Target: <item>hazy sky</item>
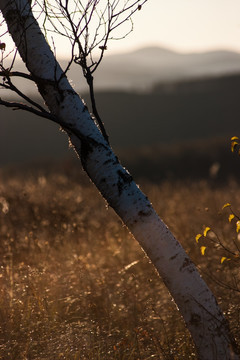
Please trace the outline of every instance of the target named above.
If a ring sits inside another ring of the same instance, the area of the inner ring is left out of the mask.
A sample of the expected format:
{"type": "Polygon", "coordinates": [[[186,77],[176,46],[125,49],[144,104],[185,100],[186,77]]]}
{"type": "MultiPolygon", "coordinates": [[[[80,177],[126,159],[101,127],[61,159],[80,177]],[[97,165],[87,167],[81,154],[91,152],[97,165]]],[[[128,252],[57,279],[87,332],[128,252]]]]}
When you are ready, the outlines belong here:
{"type": "Polygon", "coordinates": [[[134,32],[129,35],[126,39],[109,44],[109,50],[116,52],[125,51],[147,45],[156,45],[169,47],[183,52],[192,51],[198,51],[223,48],[227,49],[240,51],[240,0],[148,0],[141,11],[137,12],[134,17],[134,32]]]}
{"type": "MultiPolygon", "coordinates": [[[[119,41],[113,41],[109,42],[106,55],[110,55],[117,52],[124,52],[145,46],[161,46],[168,47],[174,50],[185,52],[203,51],[213,49],[226,49],[240,52],[240,0],[148,0],[141,10],[136,12],[133,17],[134,25],[134,31],[126,38],[119,41]]],[[[60,57],[69,54],[68,48],[69,42],[65,43],[63,38],[61,37],[60,41],[56,40],[57,53],[60,57]]],[[[6,36],[1,41],[8,43],[6,36]]]]}

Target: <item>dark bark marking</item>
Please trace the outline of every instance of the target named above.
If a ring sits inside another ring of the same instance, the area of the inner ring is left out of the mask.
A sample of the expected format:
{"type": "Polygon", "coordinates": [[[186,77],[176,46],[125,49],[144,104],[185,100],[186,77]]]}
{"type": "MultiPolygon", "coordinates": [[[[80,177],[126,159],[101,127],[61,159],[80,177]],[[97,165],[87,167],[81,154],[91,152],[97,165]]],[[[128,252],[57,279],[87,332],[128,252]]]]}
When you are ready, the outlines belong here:
{"type": "Polygon", "coordinates": [[[201,316],[195,313],[194,312],[191,316],[191,318],[189,322],[189,324],[190,324],[197,327],[201,324],[201,316]]]}
{"type": "Polygon", "coordinates": [[[185,258],[183,263],[179,270],[181,271],[179,272],[181,272],[187,268],[187,267],[191,267],[187,270],[190,272],[194,272],[194,269],[191,265],[193,264],[191,260],[189,258],[185,258]]]}
{"type": "Polygon", "coordinates": [[[19,11],[16,9],[10,9],[6,12],[5,16],[6,22],[9,23],[16,22],[16,14],[19,18],[20,14],[19,11]]]}
{"type": "Polygon", "coordinates": [[[140,210],[138,213],[139,216],[146,216],[144,217],[149,216],[150,216],[152,212],[152,210],[150,209],[148,210],[140,210]]]}
{"type": "Polygon", "coordinates": [[[112,159],[109,159],[105,161],[104,161],[103,165],[111,164],[112,162],[112,165],[116,165],[118,162],[116,159],[116,158],[112,159]]]}
{"type": "Polygon", "coordinates": [[[171,257],[170,256],[170,260],[174,260],[179,254],[177,254],[171,257]]]}
{"type": "Polygon", "coordinates": [[[88,108],[85,104],[82,111],[83,113],[89,110],[88,109],[88,108]]]}
{"type": "MultiPolygon", "coordinates": [[[[72,96],[78,97],[78,96],[74,90],[72,89],[66,89],[61,92],[69,94],[72,96]]],[[[60,81],[62,78],[63,77],[60,77],[60,81]]]]}
{"type": "Polygon", "coordinates": [[[112,159],[107,159],[109,160],[104,161],[103,165],[106,165],[112,162],[112,159]]]}
{"type": "Polygon", "coordinates": [[[128,173],[121,170],[118,170],[117,172],[118,176],[118,180],[117,184],[118,188],[119,196],[121,195],[124,188],[124,186],[129,185],[133,180],[132,176],[128,173]]]}
{"type": "Polygon", "coordinates": [[[85,171],[86,169],[86,165],[88,156],[93,150],[93,149],[90,143],[87,139],[81,138],[81,159],[82,165],[85,171]]]}

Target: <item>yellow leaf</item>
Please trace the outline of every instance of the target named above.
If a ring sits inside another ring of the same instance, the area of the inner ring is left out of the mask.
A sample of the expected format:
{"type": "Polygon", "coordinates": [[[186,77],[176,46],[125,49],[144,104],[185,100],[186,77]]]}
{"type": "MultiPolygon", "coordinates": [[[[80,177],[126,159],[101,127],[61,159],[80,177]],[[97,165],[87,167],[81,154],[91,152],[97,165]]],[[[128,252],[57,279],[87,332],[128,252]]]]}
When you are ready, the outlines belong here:
{"type": "Polygon", "coordinates": [[[221,265],[225,260],[230,261],[231,259],[226,257],[222,257],[221,260],[221,265]]]}
{"type": "Polygon", "coordinates": [[[235,216],[234,214],[230,214],[228,220],[229,220],[229,224],[235,216]]]}
{"type": "Polygon", "coordinates": [[[197,243],[199,242],[200,237],[202,237],[202,234],[197,234],[195,238],[197,243]]]}
{"type": "Polygon", "coordinates": [[[235,136],[231,138],[231,141],[238,140],[239,142],[239,138],[236,136],[235,136]]]}
{"type": "Polygon", "coordinates": [[[240,144],[239,143],[238,141],[232,141],[231,146],[231,151],[234,152],[236,146],[240,144]]]}
{"type": "Polygon", "coordinates": [[[227,258],[226,257],[222,257],[221,260],[221,265],[227,258]]]}
{"type": "Polygon", "coordinates": [[[202,246],[200,247],[201,253],[203,256],[205,254],[206,246],[202,246]]]}
{"type": "Polygon", "coordinates": [[[236,232],[238,233],[240,230],[240,221],[237,221],[236,224],[236,232]]]}
{"type": "Polygon", "coordinates": [[[205,228],[203,233],[204,237],[206,237],[208,232],[210,231],[210,227],[207,227],[205,228]]]}
{"type": "Polygon", "coordinates": [[[227,203],[223,205],[222,209],[223,209],[232,205],[229,203],[227,203]]]}

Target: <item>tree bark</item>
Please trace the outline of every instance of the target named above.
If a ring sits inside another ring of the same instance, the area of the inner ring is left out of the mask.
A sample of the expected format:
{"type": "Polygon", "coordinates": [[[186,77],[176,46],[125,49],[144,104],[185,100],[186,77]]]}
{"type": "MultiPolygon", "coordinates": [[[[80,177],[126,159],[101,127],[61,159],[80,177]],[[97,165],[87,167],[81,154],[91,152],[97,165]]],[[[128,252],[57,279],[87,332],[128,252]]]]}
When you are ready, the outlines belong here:
{"type": "Polygon", "coordinates": [[[59,120],[59,124],[66,129],[85,170],[108,203],[116,212],[152,261],[167,287],[181,313],[194,341],[199,359],[203,360],[224,359],[239,359],[237,346],[231,335],[228,324],[219,307],[214,296],[201,277],[196,268],[182,247],[156,213],[148,199],[140,190],[127,170],[123,168],[99,130],[82,100],[71,86],[63,73],[33,16],[28,0],[0,0],[0,9],[7,23],[9,31],[23,60],[36,83],[39,91],[52,114],[59,120]]]}

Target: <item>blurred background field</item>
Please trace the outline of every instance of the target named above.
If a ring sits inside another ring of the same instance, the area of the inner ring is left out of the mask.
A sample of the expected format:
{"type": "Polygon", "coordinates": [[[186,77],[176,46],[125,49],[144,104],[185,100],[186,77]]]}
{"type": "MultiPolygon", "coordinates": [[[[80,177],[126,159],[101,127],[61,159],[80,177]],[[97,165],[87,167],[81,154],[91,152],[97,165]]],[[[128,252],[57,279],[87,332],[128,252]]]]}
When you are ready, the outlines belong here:
{"type": "MultiPolygon", "coordinates": [[[[0,207],[1,266],[0,271],[0,358],[5,360],[42,359],[145,359],[196,359],[192,342],[180,316],[163,283],[136,242],[111,209],[107,207],[101,197],[76,164],[67,162],[36,168],[5,168],[1,170],[0,207]]],[[[233,332],[239,343],[240,325],[239,292],[239,262],[237,256],[220,264],[221,257],[230,255],[204,237],[196,243],[195,236],[208,226],[215,231],[225,245],[237,253],[233,240],[239,244],[234,222],[228,223],[229,208],[221,210],[224,203],[231,202],[233,209],[238,210],[240,206],[240,191],[238,182],[232,178],[227,182],[214,184],[207,179],[166,181],[156,182],[141,180],[141,186],[148,195],[157,211],[173,232],[196,264],[217,298],[230,323],[233,332]],[[204,257],[200,251],[200,244],[207,247],[204,257]]]]}

